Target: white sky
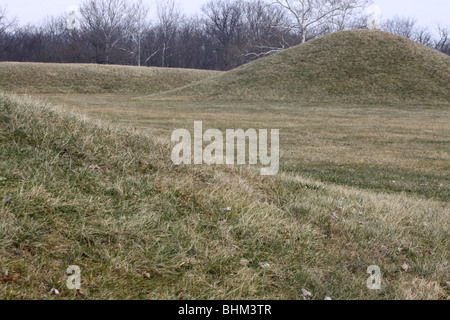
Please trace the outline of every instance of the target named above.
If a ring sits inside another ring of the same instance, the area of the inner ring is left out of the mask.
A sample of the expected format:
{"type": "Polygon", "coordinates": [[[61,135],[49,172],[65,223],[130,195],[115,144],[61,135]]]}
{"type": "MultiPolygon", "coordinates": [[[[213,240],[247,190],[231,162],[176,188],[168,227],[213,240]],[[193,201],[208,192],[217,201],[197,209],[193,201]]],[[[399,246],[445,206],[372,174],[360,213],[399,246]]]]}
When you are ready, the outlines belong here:
{"type": "MultiPolygon", "coordinates": [[[[427,26],[433,31],[437,22],[444,25],[450,26],[450,0],[374,0],[375,4],[381,9],[382,18],[386,18],[396,16],[407,16],[416,18],[420,25],[427,26]]],[[[7,5],[9,16],[15,16],[21,25],[40,22],[47,16],[56,16],[66,11],[66,9],[72,5],[76,5],[82,2],[82,0],[0,0],[0,5],[7,5]]],[[[185,0],[183,1],[178,1],[183,11],[186,15],[190,15],[200,11],[201,6],[209,0],[185,0]]],[[[155,0],[143,0],[151,5],[152,10],[156,10],[156,4],[155,0]]]]}

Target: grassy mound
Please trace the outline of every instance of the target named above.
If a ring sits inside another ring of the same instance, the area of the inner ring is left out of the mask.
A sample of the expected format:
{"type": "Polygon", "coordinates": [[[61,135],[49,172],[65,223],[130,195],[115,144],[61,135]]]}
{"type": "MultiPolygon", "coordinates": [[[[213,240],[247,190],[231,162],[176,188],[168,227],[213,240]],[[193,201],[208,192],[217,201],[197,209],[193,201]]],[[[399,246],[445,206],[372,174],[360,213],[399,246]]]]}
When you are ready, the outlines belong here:
{"type": "Polygon", "coordinates": [[[180,87],[205,79],[214,75],[219,72],[197,70],[181,69],[114,66],[79,64],[50,64],[28,63],[0,63],[0,90],[18,93],[48,93],[52,94],[63,93],[119,93],[124,94],[128,93],[149,94],[165,91],[180,87]]]}
{"type": "Polygon", "coordinates": [[[358,30],[334,33],[273,55],[204,81],[164,94],[163,97],[177,99],[215,99],[247,101],[257,100],[348,103],[388,103],[403,102],[448,103],[450,99],[450,57],[439,52],[402,37],[379,31],[358,30]]]}
{"type": "Polygon", "coordinates": [[[302,299],[302,288],[312,292],[314,299],[322,300],[328,296],[335,299],[445,299],[448,295],[448,206],[442,202],[399,194],[391,195],[320,183],[294,176],[262,177],[250,170],[236,167],[175,167],[170,163],[170,145],[139,132],[90,121],[28,99],[0,94],[0,248],[0,298],[59,299],[302,299]],[[383,289],[375,292],[367,289],[367,267],[379,264],[383,273],[383,289]],[[74,292],[67,289],[65,270],[71,265],[81,266],[82,291],[74,292]],[[60,291],[60,296],[49,293],[54,286],[60,291]]]}

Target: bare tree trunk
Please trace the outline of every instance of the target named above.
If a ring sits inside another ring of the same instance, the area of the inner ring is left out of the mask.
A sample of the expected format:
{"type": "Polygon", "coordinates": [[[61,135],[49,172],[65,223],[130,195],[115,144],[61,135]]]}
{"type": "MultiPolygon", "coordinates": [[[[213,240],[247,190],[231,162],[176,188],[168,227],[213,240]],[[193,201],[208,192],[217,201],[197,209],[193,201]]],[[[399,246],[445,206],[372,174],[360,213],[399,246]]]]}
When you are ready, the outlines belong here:
{"type": "Polygon", "coordinates": [[[82,29],[84,34],[88,35],[88,39],[95,48],[103,47],[104,51],[104,63],[111,63],[111,56],[113,52],[125,38],[127,34],[126,30],[130,20],[130,8],[125,0],[86,0],[81,4],[80,11],[83,19],[82,24],[82,29]]]}
{"type": "Polygon", "coordinates": [[[161,66],[164,67],[166,66],[167,51],[169,50],[169,45],[170,41],[174,38],[181,22],[182,17],[175,4],[174,0],[160,0],[157,4],[158,18],[162,44],[161,55],[161,59],[162,61],[161,66]]]}

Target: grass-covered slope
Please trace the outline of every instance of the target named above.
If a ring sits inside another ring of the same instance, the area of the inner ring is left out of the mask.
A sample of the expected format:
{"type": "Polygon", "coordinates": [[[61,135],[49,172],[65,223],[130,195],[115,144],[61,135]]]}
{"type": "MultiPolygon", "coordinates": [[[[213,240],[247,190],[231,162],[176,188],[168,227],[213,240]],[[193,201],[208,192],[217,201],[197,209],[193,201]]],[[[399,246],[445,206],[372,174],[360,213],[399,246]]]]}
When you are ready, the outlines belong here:
{"type": "Polygon", "coordinates": [[[142,67],[78,64],[52,64],[30,63],[0,63],[0,90],[18,93],[48,93],[52,94],[63,93],[124,93],[151,94],[169,90],[187,85],[207,78],[217,74],[219,72],[187,69],[153,68],[142,67]]]}
{"type": "Polygon", "coordinates": [[[175,167],[170,162],[170,146],[141,133],[83,119],[35,101],[1,94],[0,103],[0,298],[55,299],[143,299],[302,299],[302,288],[312,292],[314,299],[322,300],[327,296],[333,299],[445,299],[448,295],[448,206],[443,202],[399,194],[391,195],[326,184],[291,176],[264,178],[244,168],[222,167],[175,167]],[[79,293],[67,290],[65,270],[71,265],[81,266],[82,289],[79,293]],[[367,289],[367,267],[379,264],[383,273],[383,289],[375,292],[367,289]],[[49,293],[54,286],[61,295],[49,293]]]}
{"type": "Polygon", "coordinates": [[[248,101],[260,100],[313,102],[378,103],[412,102],[439,103],[448,103],[450,99],[450,57],[439,52],[402,37],[379,31],[358,30],[334,33],[270,56],[207,80],[163,95],[176,99],[216,99],[248,101]]]}

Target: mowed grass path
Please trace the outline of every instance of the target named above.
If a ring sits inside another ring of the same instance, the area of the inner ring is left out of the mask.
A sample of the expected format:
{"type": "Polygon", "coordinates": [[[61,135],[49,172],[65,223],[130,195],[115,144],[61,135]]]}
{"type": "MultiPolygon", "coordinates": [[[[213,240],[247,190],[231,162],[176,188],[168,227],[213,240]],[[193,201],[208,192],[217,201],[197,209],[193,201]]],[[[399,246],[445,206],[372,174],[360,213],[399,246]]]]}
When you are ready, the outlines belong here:
{"type": "Polygon", "coordinates": [[[205,130],[209,128],[228,129],[280,129],[281,149],[281,171],[299,174],[327,182],[389,192],[402,192],[446,201],[450,198],[450,109],[448,105],[348,105],[273,103],[234,104],[194,103],[155,100],[130,96],[108,95],[43,95],[44,100],[58,104],[63,103],[68,109],[99,119],[106,119],[114,122],[148,131],[162,139],[169,140],[174,129],[184,128],[193,132],[194,121],[203,121],[205,130]]]}

